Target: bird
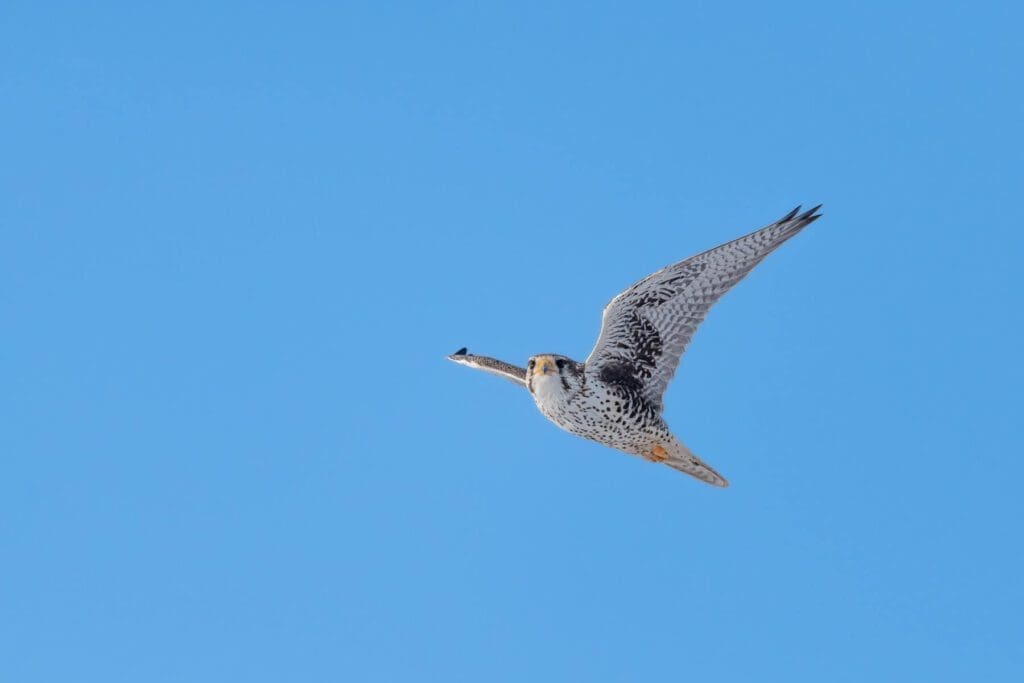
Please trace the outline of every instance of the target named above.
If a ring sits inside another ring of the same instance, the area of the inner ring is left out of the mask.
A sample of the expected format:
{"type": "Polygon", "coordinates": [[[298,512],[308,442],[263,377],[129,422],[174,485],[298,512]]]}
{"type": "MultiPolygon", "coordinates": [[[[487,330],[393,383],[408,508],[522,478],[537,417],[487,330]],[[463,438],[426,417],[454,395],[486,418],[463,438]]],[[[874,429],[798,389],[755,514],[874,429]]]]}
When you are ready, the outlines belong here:
{"type": "Polygon", "coordinates": [[[465,346],[446,358],[450,361],[502,377],[528,390],[541,413],[560,428],[578,436],[680,471],[715,487],[728,487],[728,481],[674,436],[663,417],[663,396],[691,339],[713,305],[773,251],[820,217],[820,205],[802,213],[799,206],[778,220],[758,230],[668,266],[640,280],[613,298],[604,309],[599,337],[588,357],[581,363],[561,354],[545,353],[530,356],[525,368],[486,356],[470,354],[465,346]]]}

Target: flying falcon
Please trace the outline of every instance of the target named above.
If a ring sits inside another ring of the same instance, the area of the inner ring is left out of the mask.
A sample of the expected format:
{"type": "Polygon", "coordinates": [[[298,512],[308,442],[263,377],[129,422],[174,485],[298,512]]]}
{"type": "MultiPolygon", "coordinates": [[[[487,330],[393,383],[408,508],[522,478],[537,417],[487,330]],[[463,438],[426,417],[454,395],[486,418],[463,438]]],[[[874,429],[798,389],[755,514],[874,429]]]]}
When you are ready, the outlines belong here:
{"type": "Polygon", "coordinates": [[[662,417],[664,393],[693,334],[715,302],[744,277],[770,253],[819,217],[819,206],[800,214],[800,207],[762,229],[669,266],[641,280],[614,298],[603,310],[601,333],[590,355],[581,363],[561,355],[541,354],[530,357],[525,369],[488,357],[469,354],[464,347],[447,358],[452,361],[504,377],[528,389],[540,411],[563,430],[633,455],[666,465],[715,486],[727,487],[727,480],[687,449],[670,431],[662,417]]]}

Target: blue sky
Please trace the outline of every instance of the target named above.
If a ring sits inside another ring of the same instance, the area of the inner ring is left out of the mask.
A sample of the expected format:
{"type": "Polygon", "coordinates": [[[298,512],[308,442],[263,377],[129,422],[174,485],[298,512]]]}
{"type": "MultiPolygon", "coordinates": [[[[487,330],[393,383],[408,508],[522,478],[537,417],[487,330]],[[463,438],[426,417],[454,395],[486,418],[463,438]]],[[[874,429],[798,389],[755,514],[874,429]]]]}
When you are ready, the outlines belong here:
{"type": "Polygon", "coordinates": [[[2,12],[0,202],[0,454],[0,678],[11,681],[544,680],[1012,680],[1024,667],[1020,387],[1022,184],[1021,8],[1011,3],[706,3],[643,4],[229,3],[142,7],[135,3],[6,3],[2,12]],[[826,216],[775,254],[715,308],[695,338],[667,395],[666,417],[680,438],[733,482],[722,491],[567,435],[545,421],[515,386],[443,361],[458,346],[521,363],[538,351],[586,357],[605,301],[650,271],[764,225],[798,204],[821,204],[826,216]]]}

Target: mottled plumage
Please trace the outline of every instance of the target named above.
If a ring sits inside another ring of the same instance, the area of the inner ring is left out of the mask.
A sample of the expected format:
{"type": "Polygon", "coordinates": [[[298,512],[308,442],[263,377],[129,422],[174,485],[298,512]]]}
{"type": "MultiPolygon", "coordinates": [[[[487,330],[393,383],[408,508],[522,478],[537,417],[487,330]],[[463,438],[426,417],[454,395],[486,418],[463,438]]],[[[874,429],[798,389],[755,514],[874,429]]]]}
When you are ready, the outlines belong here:
{"type": "Polygon", "coordinates": [[[780,220],[750,234],[667,267],[638,282],[614,298],[604,309],[600,337],[584,363],[548,353],[531,357],[525,369],[491,358],[468,354],[465,347],[447,358],[453,361],[496,374],[528,388],[541,412],[558,426],[574,434],[677,469],[713,485],[728,486],[725,479],[689,451],[669,430],[662,417],[663,395],[692,336],[712,305],[777,247],[818,218],[817,207],[800,215],[798,207],[780,220]]]}

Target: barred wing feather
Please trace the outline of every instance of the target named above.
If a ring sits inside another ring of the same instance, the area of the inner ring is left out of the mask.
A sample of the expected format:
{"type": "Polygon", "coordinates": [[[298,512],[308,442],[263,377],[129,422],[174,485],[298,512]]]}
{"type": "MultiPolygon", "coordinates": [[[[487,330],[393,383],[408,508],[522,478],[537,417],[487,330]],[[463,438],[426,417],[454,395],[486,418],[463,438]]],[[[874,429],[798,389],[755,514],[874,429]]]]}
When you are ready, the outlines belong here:
{"type": "Polygon", "coordinates": [[[801,214],[799,207],[777,221],[747,235],[669,266],[641,280],[614,298],[604,309],[600,336],[586,363],[587,371],[607,382],[629,385],[660,411],[663,407],[662,397],[691,338],[711,307],[769,254],[820,216],[817,207],[801,214]]]}

